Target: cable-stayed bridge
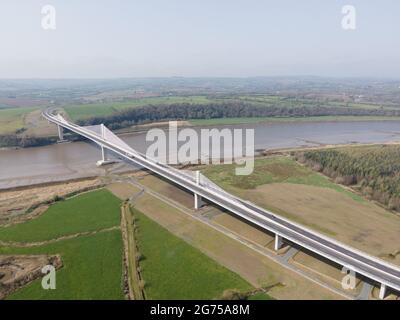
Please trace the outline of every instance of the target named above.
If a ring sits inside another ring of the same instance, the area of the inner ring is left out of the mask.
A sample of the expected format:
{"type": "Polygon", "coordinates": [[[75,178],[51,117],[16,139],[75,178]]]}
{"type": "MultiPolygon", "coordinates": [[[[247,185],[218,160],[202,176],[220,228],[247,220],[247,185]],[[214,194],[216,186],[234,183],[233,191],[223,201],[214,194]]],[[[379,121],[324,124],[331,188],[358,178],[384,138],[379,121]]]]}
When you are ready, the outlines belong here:
{"type": "Polygon", "coordinates": [[[387,287],[400,292],[400,268],[383,260],[372,256],[291,221],[228,193],[220,188],[204,177],[198,171],[195,175],[191,172],[176,169],[152,159],[130,147],[103,125],[91,126],[79,126],[64,119],[61,115],[57,114],[50,108],[43,112],[43,116],[51,122],[57,125],[60,139],[63,140],[63,128],[67,129],[88,139],[99,145],[102,151],[102,159],[97,164],[107,163],[106,151],[110,150],[119,157],[128,162],[145,168],[194,194],[194,205],[197,210],[201,206],[202,198],[223,208],[247,221],[275,234],[275,251],[280,248],[284,240],[289,241],[329,260],[347,268],[380,284],[380,299],[385,297],[387,287]]]}

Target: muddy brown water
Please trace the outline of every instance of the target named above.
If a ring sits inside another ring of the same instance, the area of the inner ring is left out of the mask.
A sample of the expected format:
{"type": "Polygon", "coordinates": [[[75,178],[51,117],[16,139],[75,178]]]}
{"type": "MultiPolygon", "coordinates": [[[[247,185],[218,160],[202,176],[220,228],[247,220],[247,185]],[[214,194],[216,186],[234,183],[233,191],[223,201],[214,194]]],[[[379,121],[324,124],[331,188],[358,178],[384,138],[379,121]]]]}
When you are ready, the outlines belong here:
{"type": "MultiPolygon", "coordinates": [[[[105,168],[97,168],[95,164],[101,155],[99,150],[94,144],[86,142],[74,142],[41,147],[13,150],[0,150],[0,189],[26,185],[105,174],[105,168]]],[[[231,129],[255,129],[255,149],[271,149],[308,146],[317,146],[321,144],[374,143],[381,143],[393,141],[400,141],[400,121],[378,121],[358,122],[353,121],[349,122],[304,122],[272,123],[226,126],[217,126],[218,129],[226,128],[231,129]]],[[[151,142],[146,142],[146,132],[123,135],[122,139],[135,149],[145,153],[151,142]]],[[[202,129],[197,127],[193,130],[197,132],[202,129]]]]}

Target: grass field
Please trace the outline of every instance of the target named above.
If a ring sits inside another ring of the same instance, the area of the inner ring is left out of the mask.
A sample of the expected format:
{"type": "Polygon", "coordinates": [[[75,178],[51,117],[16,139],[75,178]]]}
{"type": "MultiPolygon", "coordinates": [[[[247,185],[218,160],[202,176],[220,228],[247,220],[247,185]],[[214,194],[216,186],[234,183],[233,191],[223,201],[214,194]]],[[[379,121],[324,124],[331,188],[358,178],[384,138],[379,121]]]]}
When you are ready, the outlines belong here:
{"type": "Polygon", "coordinates": [[[208,98],[204,96],[191,96],[187,97],[173,96],[170,97],[157,97],[137,99],[128,101],[120,102],[94,103],[96,104],[69,105],[65,106],[64,105],[64,109],[72,120],[74,121],[95,116],[106,116],[118,111],[120,111],[129,108],[133,108],[153,104],[162,104],[185,103],[196,103],[198,104],[211,102],[208,98]]]}
{"type": "Polygon", "coordinates": [[[275,122],[319,122],[350,121],[391,121],[395,120],[399,121],[400,117],[359,116],[317,116],[313,117],[255,117],[247,118],[249,117],[237,118],[226,118],[204,119],[193,119],[189,120],[190,124],[197,126],[227,125],[244,124],[262,123],[275,122]]]}
{"type": "Polygon", "coordinates": [[[9,299],[123,299],[122,282],[122,242],[120,230],[101,230],[113,226],[119,226],[120,208],[120,201],[106,189],[101,189],[79,195],[68,200],[59,202],[53,205],[42,215],[35,219],[9,227],[0,229],[0,240],[29,241],[37,241],[50,240],[60,237],[81,232],[91,231],[96,232],[90,235],[81,235],[74,238],[45,243],[39,246],[14,247],[11,245],[0,247],[0,254],[60,254],[64,265],[56,274],[56,290],[42,290],[40,279],[10,295],[9,299]]]}
{"type": "Polygon", "coordinates": [[[231,189],[232,187],[240,189],[253,189],[259,186],[272,183],[284,183],[303,184],[332,189],[345,194],[353,199],[357,201],[364,202],[363,198],[332,182],[327,178],[317,173],[306,167],[300,165],[288,157],[272,157],[268,158],[256,159],[253,173],[246,176],[239,176],[234,174],[236,166],[235,164],[228,165],[208,166],[201,172],[213,181],[225,189],[231,189]]]}
{"type": "Polygon", "coordinates": [[[0,240],[6,241],[27,242],[42,241],[56,238],[67,235],[88,231],[93,231],[118,225],[120,217],[119,212],[120,200],[104,189],[88,192],[81,195],[64,201],[58,202],[50,207],[47,211],[38,218],[19,224],[0,228],[0,240]]]}
{"type": "Polygon", "coordinates": [[[38,109],[34,107],[30,107],[28,108],[18,108],[0,109],[0,134],[5,134],[14,133],[15,131],[24,127],[24,119],[26,115],[38,109]]]}
{"type": "Polygon", "coordinates": [[[228,289],[237,289],[241,291],[248,291],[253,287],[239,276],[213,261],[201,252],[177,237],[137,210],[133,210],[139,227],[138,236],[138,243],[143,259],[140,263],[146,284],[145,288],[148,299],[211,299],[221,297],[224,291],[228,289]]]}
{"type": "Polygon", "coordinates": [[[56,290],[44,290],[42,289],[40,280],[36,280],[26,287],[20,289],[8,297],[8,299],[118,299],[124,299],[122,288],[122,243],[119,229],[107,232],[101,232],[91,236],[84,236],[51,244],[38,247],[26,248],[10,248],[0,247],[0,254],[60,254],[63,262],[63,267],[56,272],[56,290]]]}
{"type": "Polygon", "coordinates": [[[342,101],[328,101],[317,98],[307,98],[289,97],[273,95],[257,95],[245,95],[239,96],[236,98],[242,101],[253,102],[266,105],[277,105],[284,107],[313,107],[317,106],[328,107],[343,107],[361,109],[376,109],[380,108],[389,109],[393,109],[393,107],[381,105],[380,104],[358,103],[351,102],[347,103],[342,101]]]}

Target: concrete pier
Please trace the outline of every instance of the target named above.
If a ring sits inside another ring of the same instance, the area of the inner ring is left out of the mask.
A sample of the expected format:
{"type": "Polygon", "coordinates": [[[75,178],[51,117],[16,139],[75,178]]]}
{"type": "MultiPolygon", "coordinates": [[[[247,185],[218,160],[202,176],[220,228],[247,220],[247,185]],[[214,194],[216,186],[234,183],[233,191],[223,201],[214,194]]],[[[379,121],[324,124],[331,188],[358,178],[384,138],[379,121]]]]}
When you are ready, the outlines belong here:
{"type": "Polygon", "coordinates": [[[275,251],[278,251],[282,246],[283,245],[282,238],[280,235],[276,234],[275,235],[275,240],[274,247],[275,251]]]}
{"type": "Polygon", "coordinates": [[[57,125],[59,140],[60,141],[64,141],[63,132],[63,127],[62,127],[59,125],[57,125]]]}
{"type": "MultiPolygon", "coordinates": [[[[200,209],[203,204],[202,201],[201,196],[197,194],[194,194],[194,207],[196,210],[200,209]]],[[[196,184],[199,185],[200,185],[200,180],[201,174],[200,176],[200,171],[196,171],[196,184]]]]}
{"type": "Polygon", "coordinates": [[[97,161],[96,165],[99,166],[110,164],[116,162],[108,159],[107,153],[107,149],[102,146],[101,147],[102,159],[98,161],[97,161]]]}
{"type": "Polygon", "coordinates": [[[379,299],[383,300],[385,298],[386,294],[386,286],[385,284],[381,284],[379,295],[379,299]]]}

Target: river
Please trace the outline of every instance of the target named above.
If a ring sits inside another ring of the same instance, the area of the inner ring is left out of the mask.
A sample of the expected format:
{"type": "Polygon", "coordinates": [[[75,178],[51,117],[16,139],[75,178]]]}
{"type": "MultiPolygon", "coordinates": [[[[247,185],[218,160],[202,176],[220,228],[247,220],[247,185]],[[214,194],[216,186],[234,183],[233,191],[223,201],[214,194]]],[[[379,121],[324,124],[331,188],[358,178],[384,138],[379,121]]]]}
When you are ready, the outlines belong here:
{"type": "MultiPolygon", "coordinates": [[[[0,150],[0,189],[26,185],[70,179],[104,174],[106,169],[96,167],[95,163],[100,157],[99,149],[89,142],[76,142],[74,143],[65,143],[41,147],[15,150],[0,150]]],[[[274,149],[307,146],[315,146],[327,144],[374,143],[381,143],[395,141],[400,141],[400,121],[353,121],[349,122],[302,122],[268,123],[245,125],[223,126],[218,128],[255,128],[255,149],[274,149]]],[[[139,151],[144,152],[149,144],[145,142],[146,132],[123,135],[123,140],[139,151]]],[[[201,130],[196,126],[195,130],[201,130]]]]}

